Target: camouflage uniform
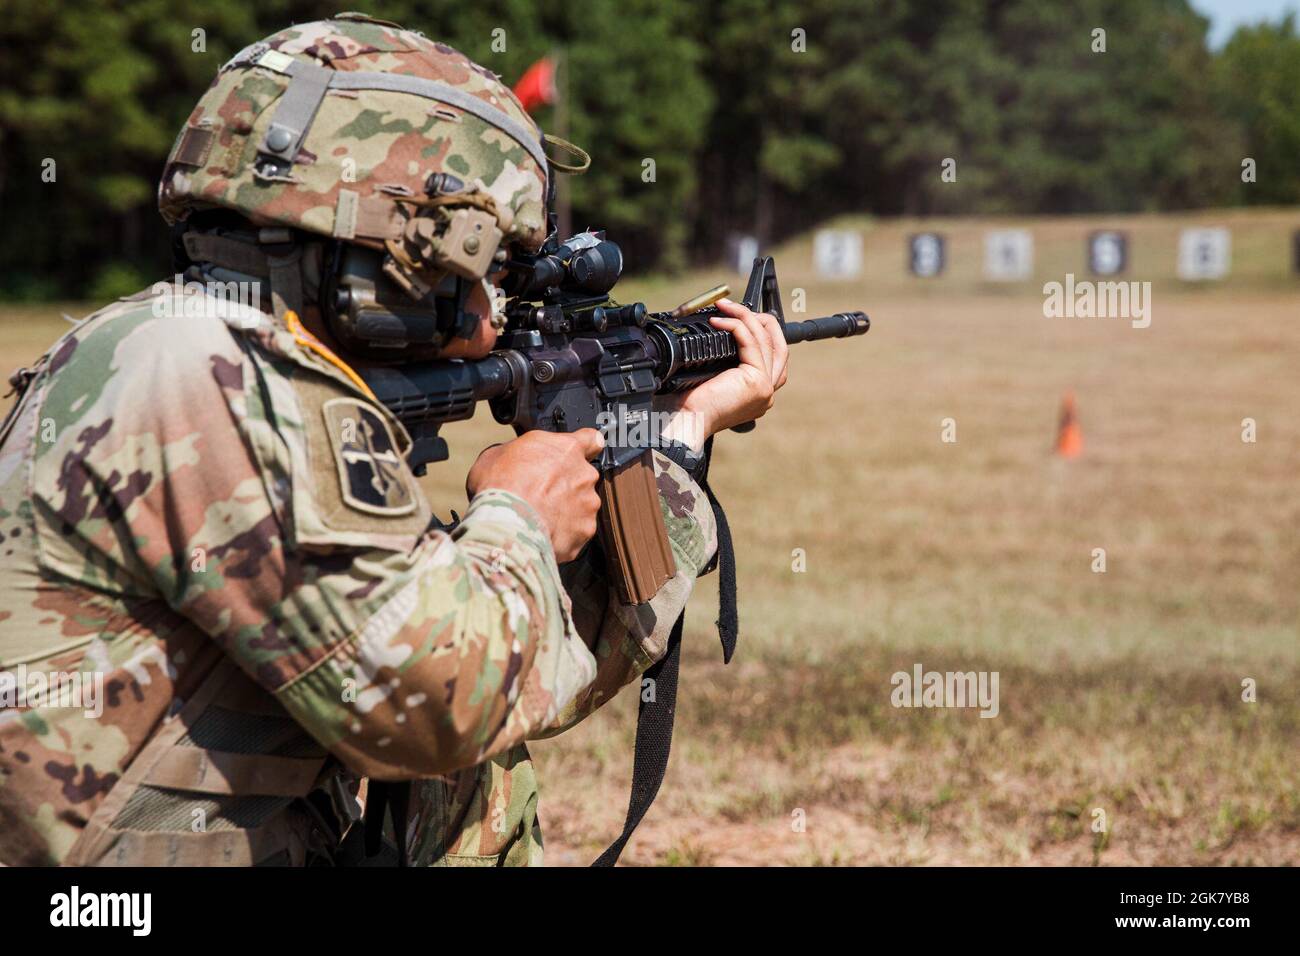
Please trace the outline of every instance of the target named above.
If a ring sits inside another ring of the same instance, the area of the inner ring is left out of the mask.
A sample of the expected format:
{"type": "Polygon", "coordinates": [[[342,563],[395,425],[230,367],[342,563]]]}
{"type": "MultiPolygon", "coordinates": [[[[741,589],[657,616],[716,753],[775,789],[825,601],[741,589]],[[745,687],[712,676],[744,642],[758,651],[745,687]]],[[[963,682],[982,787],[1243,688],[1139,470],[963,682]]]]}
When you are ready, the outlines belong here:
{"type": "MultiPolygon", "coordinates": [[[[387,410],[371,402],[346,365],[285,316],[281,287],[274,307],[249,314],[217,299],[204,299],[198,315],[174,314],[169,296],[145,293],[109,307],[74,327],[26,377],[0,443],[0,667],[0,715],[0,863],[300,863],[330,858],[370,793],[370,781],[413,781],[406,847],[418,864],[539,862],[535,780],[523,742],[579,721],[662,656],[673,624],[715,545],[714,520],[705,496],[678,465],[655,455],[661,501],[678,571],[649,605],[622,606],[591,555],[559,569],[539,517],[525,501],[502,490],[481,491],[453,532],[442,531],[403,457],[410,438],[387,410]],[[102,715],[90,716],[56,697],[13,701],[17,670],[103,677],[102,715]],[[365,439],[359,446],[337,426],[360,423],[365,439]]],[[[394,27],[333,21],[285,30],[218,78],[173,148],[159,201],[174,218],[200,192],[218,204],[254,191],[257,225],[295,224],[354,242],[397,236],[406,221],[390,197],[427,174],[429,156],[457,165],[448,145],[422,126],[473,120],[397,98],[354,115],[350,135],[331,128],[337,103],[382,94],[345,89],[325,98],[284,182],[252,169],[288,67],[266,51],[313,56],[342,70],[400,66],[433,45],[394,27]],[[363,158],[366,175],[349,189],[336,173],[306,182],[346,154],[363,158]],[[341,137],[334,152],[312,149],[341,137]]],[[[460,161],[477,187],[494,197],[504,236],[526,246],[540,241],[543,174],[525,148],[486,128],[460,161]]],[[[523,121],[527,117],[487,71],[466,67],[459,84],[523,121]]],[[[310,267],[303,266],[294,293],[313,300],[310,267]]]]}
{"type": "Polygon", "coordinates": [[[406,433],[383,407],[371,405],[344,374],[268,314],[251,330],[245,320],[155,315],[156,298],[136,298],[97,312],[62,339],[37,368],[0,445],[0,623],[0,665],[9,670],[103,673],[105,697],[98,720],[67,706],[30,706],[0,711],[0,863],[63,863],[92,815],[110,800],[116,806],[93,846],[80,848],[75,858],[194,862],[208,854],[201,837],[211,837],[229,862],[254,863],[281,853],[298,863],[318,847],[320,824],[303,815],[298,797],[324,790],[344,818],[359,778],[417,779],[411,846],[419,862],[537,862],[536,784],[522,741],[581,719],[661,656],[672,624],[715,545],[708,502],[679,466],[657,455],[658,482],[679,573],[648,606],[620,606],[598,566],[583,559],[558,569],[546,534],[528,503],[502,490],[480,492],[453,533],[430,528],[430,506],[404,463],[397,473],[415,507],[401,515],[363,513],[344,502],[337,442],[325,424],[324,406],[341,399],[374,409],[402,449],[406,433]],[[137,780],[122,780],[146,743],[173,725],[179,736],[137,780]],[[224,661],[239,665],[196,713],[171,721],[224,661]],[[207,834],[194,834],[195,810],[202,810],[207,834]]]}

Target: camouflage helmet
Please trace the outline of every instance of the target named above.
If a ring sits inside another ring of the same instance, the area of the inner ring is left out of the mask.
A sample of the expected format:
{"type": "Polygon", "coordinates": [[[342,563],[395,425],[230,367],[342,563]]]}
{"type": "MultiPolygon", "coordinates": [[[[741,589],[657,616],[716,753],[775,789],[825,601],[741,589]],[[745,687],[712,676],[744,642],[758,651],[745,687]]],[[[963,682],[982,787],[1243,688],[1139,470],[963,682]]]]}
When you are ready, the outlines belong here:
{"type": "MultiPolygon", "coordinates": [[[[193,211],[229,209],[264,231],[285,227],[384,252],[383,272],[419,302],[452,275],[470,283],[481,279],[505,258],[506,246],[534,252],[546,238],[548,168],[541,131],[501,79],[452,48],[388,22],[346,12],[332,19],[292,26],[246,48],[225,64],[190,116],[169,154],[159,191],[159,211],[172,225],[189,219],[193,211]]],[[[424,338],[432,346],[443,337],[424,338]]]]}
{"type": "Polygon", "coordinates": [[[425,198],[431,175],[445,172],[492,203],[505,240],[534,251],[544,239],[547,167],[541,133],[512,92],[497,77],[452,48],[392,24],[345,12],[334,19],[292,26],[246,48],[226,63],[193,112],[169,155],[159,194],[160,211],[170,223],[183,218],[194,208],[221,206],[240,212],[258,225],[280,225],[373,245],[398,236],[412,206],[402,200],[425,198]]]}

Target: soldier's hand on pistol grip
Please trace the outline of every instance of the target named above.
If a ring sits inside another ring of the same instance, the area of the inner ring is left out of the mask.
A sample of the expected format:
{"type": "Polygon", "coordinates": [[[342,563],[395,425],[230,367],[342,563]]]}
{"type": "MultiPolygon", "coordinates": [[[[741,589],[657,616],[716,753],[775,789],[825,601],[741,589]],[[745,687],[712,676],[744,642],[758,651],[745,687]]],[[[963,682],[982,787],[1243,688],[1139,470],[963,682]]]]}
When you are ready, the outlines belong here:
{"type": "Polygon", "coordinates": [[[501,489],[517,495],[533,507],[546,527],[558,562],[572,561],[596,532],[597,516],[601,502],[595,486],[600,473],[590,462],[598,457],[604,446],[604,438],[598,430],[588,428],[569,433],[555,433],[536,430],[482,451],[469,473],[465,487],[470,497],[487,488],[501,489]]]}

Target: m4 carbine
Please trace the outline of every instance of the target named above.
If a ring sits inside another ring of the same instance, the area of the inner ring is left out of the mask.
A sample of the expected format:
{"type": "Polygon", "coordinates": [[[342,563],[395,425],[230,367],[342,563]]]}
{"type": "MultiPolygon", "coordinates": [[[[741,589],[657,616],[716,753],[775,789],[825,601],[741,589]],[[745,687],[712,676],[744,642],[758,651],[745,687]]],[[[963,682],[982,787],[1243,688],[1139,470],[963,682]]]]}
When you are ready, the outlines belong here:
{"type": "MultiPolygon", "coordinates": [[[[506,327],[491,355],[476,361],[445,360],[414,365],[368,368],[362,375],[373,392],[402,422],[414,441],[407,459],[417,475],[449,454],[438,430],[443,423],[471,418],[477,402],[488,400],[495,419],[521,433],[537,429],[560,432],[599,427],[608,440],[600,458],[600,538],[616,585],[625,603],[647,603],[676,570],[660,507],[651,454],[658,430],[650,427],[653,396],[685,391],[738,364],[738,348],[734,336],[709,324],[722,288],[668,312],[652,313],[641,303],[618,305],[608,296],[622,271],[622,251],[601,232],[584,232],[562,243],[552,238],[539,253],[507,261],[506,327]]],[[[799,322],[786,323],[772,258],[755,259],[743,301],[750,310],[775,315],[788,343],[865,334],[871,325],[863,312],[846,312],[799,322]]]]}

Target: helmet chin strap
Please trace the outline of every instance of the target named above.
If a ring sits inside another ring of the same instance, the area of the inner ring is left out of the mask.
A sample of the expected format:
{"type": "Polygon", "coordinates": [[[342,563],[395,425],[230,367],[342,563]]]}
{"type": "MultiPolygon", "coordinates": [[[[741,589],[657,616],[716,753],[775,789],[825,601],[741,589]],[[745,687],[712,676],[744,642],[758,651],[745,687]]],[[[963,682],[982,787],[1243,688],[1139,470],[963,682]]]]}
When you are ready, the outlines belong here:
{"type": "Polygon", "coordinates": [[[277,319],[286,322],[286,316],[289,312],[300,314],[305,306],[301,271],[302,249],[300,245],[292,244],[289,250],[282,255],[268,254],[267,259],[270,273],[271,293],[273,312],[277,319]]]}
{"type": "Polygon", "coordinates": [[[454,297],[456,312],[454,324],[447,338],[451,339],[462,338],[467,340],[472,338],[479,321],[479,316],[467,307],[469,299],[469,293],[472,286],[470,281],[457,278],[455,283],[457,292],[454,297]]]}

